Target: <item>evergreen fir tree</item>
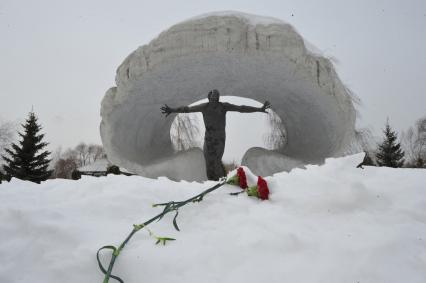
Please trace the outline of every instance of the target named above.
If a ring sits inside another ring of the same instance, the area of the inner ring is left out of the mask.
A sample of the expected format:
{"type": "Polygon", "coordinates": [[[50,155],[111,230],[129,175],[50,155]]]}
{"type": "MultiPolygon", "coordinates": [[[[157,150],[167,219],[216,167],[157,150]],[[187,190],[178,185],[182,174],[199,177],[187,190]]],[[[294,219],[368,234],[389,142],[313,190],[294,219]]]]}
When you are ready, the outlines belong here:
{"type": "Polygon", "coordinates": [[[404,153],[401,148],[401,144],[396,142],[397,138],[397,134],[392,130],[388,121],[386,127],[384,131],[385,137],[384,141],[379,146],[378,152],[376,153],[376,157],[378,165],[381,166],[391,167],[395,168],[402,167],[404,163],[404,153]]]}
{"type": "Polygon", "coordinates": [[[9,176],[38,183],[47,179],[51,176],[52,170],[47,169],[50,161],[48,158],[50,152],[46,151],[39,152],[48,144],[42,141],[44,134],[38,134],[42,127],[37,122],[37,118],[33,112],[30,112],[25,124],[22,125],[24,129],[24,133],[18,133],[22,139],[19,144],[12,143],[11,148],[4,151],[10,156],[2,155],[7,164],[3,166],[4,169],[9,176]]]}

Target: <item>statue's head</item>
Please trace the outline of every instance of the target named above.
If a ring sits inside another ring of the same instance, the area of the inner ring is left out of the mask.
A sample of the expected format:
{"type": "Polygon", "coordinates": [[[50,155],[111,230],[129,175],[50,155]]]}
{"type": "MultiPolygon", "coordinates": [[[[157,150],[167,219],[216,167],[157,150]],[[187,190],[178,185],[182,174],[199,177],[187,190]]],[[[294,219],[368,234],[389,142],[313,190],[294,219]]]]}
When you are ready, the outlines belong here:
{"type": "Polygon", "coordinates": [[[219,97],[220,95],[218,90],[216,89],[212,90],[208,93],[208,98],[209,102],[219,102],[219,97]]]}

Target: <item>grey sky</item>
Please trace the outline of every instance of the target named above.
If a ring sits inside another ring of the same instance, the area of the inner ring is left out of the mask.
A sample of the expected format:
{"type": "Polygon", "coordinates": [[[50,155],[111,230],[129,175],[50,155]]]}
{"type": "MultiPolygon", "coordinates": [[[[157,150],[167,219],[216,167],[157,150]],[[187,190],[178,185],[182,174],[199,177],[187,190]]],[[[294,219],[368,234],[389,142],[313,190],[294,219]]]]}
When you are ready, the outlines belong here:
{"type": "Polygon", "coordinates": [[[398,131],[404,130],[426,113],[426,1],[283,1],[221,1],[188,0],[184,1],[57,1],[38,1],[0,0],[0,85],[0,117],[7,120],[23,120],[32,106],[38,115],[51,146],[74,146],[81,141],[99,143],[100,102],[106,90],[114,84],[115,70],[128,54],[141,45],[147,43],[162,31],[179,22],[197,15],[213,11],[232,10],[278,18],[290,23],[311,43],[323,51],[325,55],[336,59],[336,68],[343,82],[362,99],[362,104],[359,108],[361,117],[358,123],[360,127],[370,126],[375,134],[379,135],[387,116],[398,131]]]}

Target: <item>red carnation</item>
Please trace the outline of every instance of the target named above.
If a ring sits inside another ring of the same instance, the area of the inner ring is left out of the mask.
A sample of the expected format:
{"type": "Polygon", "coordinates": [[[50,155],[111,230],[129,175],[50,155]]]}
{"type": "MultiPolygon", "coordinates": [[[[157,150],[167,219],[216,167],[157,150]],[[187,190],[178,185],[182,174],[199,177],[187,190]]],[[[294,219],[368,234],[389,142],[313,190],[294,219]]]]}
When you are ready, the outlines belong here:
{"type": "Polygon", "coordinates": [[[237,173],[239,181],[239,185],[242,189],[246,189],[248,187],[247,182],[246,175],[244,169],[241,167],[240,167],[237,169],[237,173]]]}
{"type": "Polygon", "coordinates": [[[227,180],[227,184],[237,185],[241,187],[242,189],[246,189],[248,186],[247,187],[247,182],[246,175],[243,168],[241,167],[240,166],[237,170],[237,174],[227,180]]]}
{"type": "Polygon", "coordinates": [[[269,191],[267,183],[261,176],[258,176],[258,180],[257,184],[258,190],[258,197],[263,200],[267,200],[269,195],[269,191]]]}
{"type": "Polygon", "coordinates": [[[267,183],[261,176],[258,176],[258,180],[257,185],[250,187],[247,191],[248,196],[253,196],[259,198],[263,200],[267,200],[269,197],[269,191],[267,183]]]}

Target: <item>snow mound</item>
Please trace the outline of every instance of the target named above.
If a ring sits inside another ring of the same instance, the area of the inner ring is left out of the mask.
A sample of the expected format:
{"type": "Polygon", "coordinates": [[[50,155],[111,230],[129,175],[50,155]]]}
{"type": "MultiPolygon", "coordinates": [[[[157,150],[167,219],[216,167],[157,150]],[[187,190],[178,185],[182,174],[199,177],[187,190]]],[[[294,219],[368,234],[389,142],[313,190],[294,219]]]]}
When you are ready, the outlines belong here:
{"type": "MultiPolygon", "coordinates": [[[[181,207],[177,221],[181,232],[174,230],[172,223],[173,215],[167,215],[160,221],[148,226],[155,234],[178,239],[165,246],[154,245],[155,240],[144,230],[139,231],[120,254],[113,273],[123,278],[127,282],[257,282],[266,280],[272,282],[426,282],[426,197],[424,184],[426,170],[367,167],[363,170],[355,168],[364,158],[361,154],[335,159],[327,159],[324,165],[309,165],[304,169],[294,169],[288,173],[279,173],[267,178],[271,193],[269,201],[263,201],[243,195],[231,196],[227,193],[239,191],[236,187],[227,185],[206,196],[202,202],[181,207]]],[[[175,200],[184,200],[214,185],[210,180],[202,184],[194,182],[173,182],[166,178],[151,179],[137,176],[130,177],[111,175],[101,178],[85,177],[77,181],[49,180],[39,185],[15,179],[0,185],[0,254],[0,282],[102,282],[103,277],[97,266],[95,255],[98,248],[108,244],[117,245],[123,241],[135,223],[140,223],[159,213],[162,208],[153,208],[150,204],[175,200]]],[[[254,184],[256,177],[246,168],[249,184],[254,184]]],[[[106,265],[110,254],[104,253],[102,259],[106,265]]]]}

